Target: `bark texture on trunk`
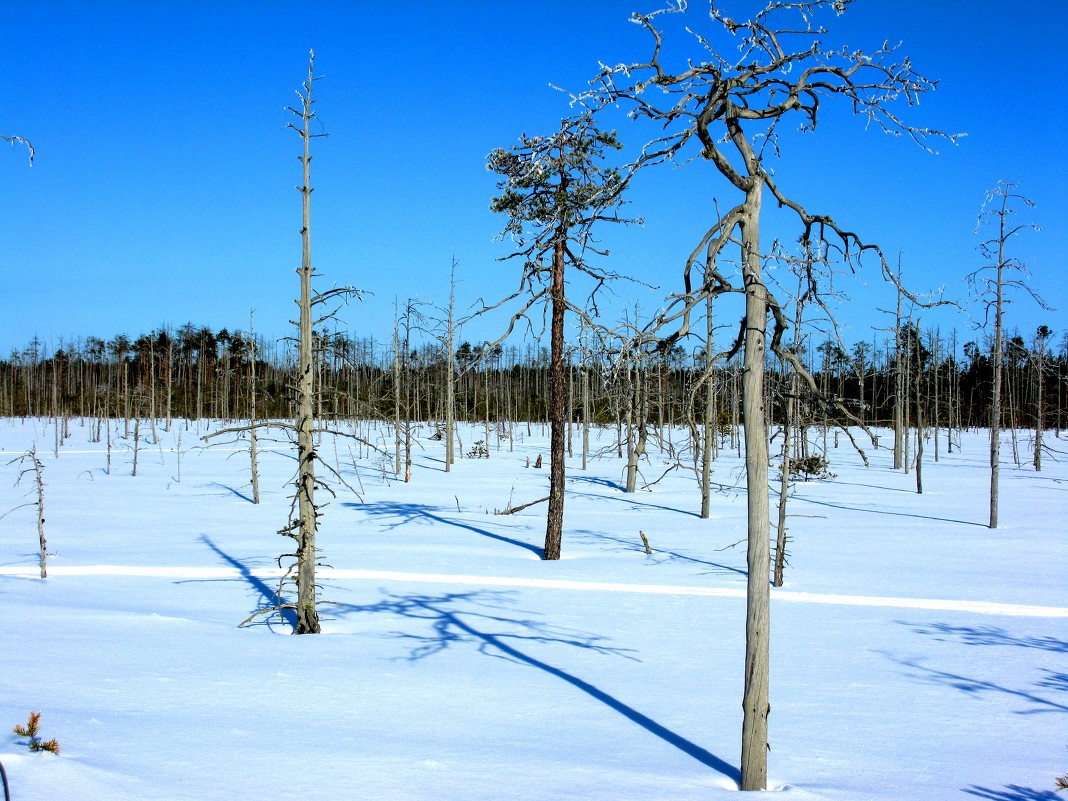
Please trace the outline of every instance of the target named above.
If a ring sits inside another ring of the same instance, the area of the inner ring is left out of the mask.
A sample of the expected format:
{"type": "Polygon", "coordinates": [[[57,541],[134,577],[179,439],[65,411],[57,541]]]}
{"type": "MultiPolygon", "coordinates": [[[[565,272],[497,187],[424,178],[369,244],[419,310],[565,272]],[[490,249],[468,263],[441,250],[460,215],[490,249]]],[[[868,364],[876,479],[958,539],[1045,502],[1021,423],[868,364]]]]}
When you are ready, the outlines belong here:
{"type": "Polygon", "coordinates": [[[566,305],[564,289],[565,235],[561,233],[555,244],[552,259],[550,357],[551,382],[550,388],[551,421],[550,444],[550,492],[548,506],[546,533],[543,555],[544,560],[555,560],[561,558],[564,499],[565,465],[565,428],[567,421],[565,412],[564,337],[564,317],[566,305]]]}
{"type": "Polygon", "coordinates": [[[296,486],[298,512],[296,544],[297,623],[295,634],[319,633],[320,626],[316,603],[316,587],[315,580],[316,550],[315,461],[316,457],[313,435],[315,411],[315,363],[312,342],[312,274],[310,228],[310,120],[312,116],[312,95],[314,52],[309,57],[309,69],[303,102],[301,135],[303,140],[303,184],[299,189],[302,194],[302,261],[300,269],[299,338],[296,430],[298,450],[298,471],[296,486]]]}
{"type": "Polygon", "coordinates": [[[742,408],[744,430],[747,496],[747,566],[748,570],[741,768],[741,790],[762,790],[766,788],[768,736],[770,623],[769,541],[768,448],[764,401],[764,366],[766,339],[767,302],[760,260],[759,216],[764,182],[756,176],[746,198],[747,216],[743,223],[743,273],[746,298],[742,408]]]}

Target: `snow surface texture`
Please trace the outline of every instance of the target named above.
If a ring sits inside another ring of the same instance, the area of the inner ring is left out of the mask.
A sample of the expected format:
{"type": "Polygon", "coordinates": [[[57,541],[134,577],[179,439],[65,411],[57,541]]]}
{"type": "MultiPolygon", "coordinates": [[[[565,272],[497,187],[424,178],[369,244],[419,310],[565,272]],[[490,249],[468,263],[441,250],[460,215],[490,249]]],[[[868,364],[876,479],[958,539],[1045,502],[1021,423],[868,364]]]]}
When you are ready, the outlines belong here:
{"type": "MultiPolygon", "coordinates": [[[[742,463],[728,447],[715,464],[712,518],[701,520],[694,471],[677,468],[648,490],[626,495],[611,430],[596,431],[594,445],[607,451],[584,472],[570,459],[562,561],[541,562],[545,504],[505,517],[493,511],[546,496],[549,471],[524,466],[547,451],[547,431],[522,425],[491,443],[490,459],[461,459],[445,474],[442,444],[421,429],[411,484],[394,480],[392,461],[344,439],[327,438],[320,450],[363,495],[342,491],[324,513],[318,540],[323,552],[323,635],[293,638],[275,616],[239,630],[235,624],[274,600],[278,556],[290,541],[275,534],[287,519],[293,456],[288,445],[263,443],[260,506],[249,501],[247,454],[230,444],[199,450],[196,424],[176,423],[159,444],[141,444],[137,477],[131,477],[132,440],[114,440],[111,475],[104,474],[105,451],[75,419],[56,460],[48,421],[2,420],[0,426],[0,514],[32,499],[10,461],[36,442],[43,463],[50,577],[39,579],[35,509],[19,508],[0,520],[0,649],[0,755],[16,799],[271,799],[627,800],[735,798],[740,743],[745,569],[742,463]],[[62,754],[32,753],[10,729],[40,709],[42,737],[59,739],[62,754]],[[638,531],[646,533],[654,553],[646,555],[638,531]]],[[[1055,801],[1053,779],[1068,768],[1068,586],[1065,581],[1068,464],[1047,457],[1042,473],[1013,466],[1006,433],[999,530],[987,530],[986,436],[972,433],[952,455],[926,446],[923,495],[916,495],[914,476],[890,471],[888,450],[869,450],[869,469],[846,446],[829,451],[835,479],[793,485],[786,587],[773,591],[769,784],[783,799],[1055,801]]],[[[651,483],[668,467],[652,447],[642,475],[651,483]]],[[[392,431],[381,424],[363,432],[374,442],[392,446],[392,431]]],[[[461,431],[465,447],[484,434],[477,427],[461,431]]]]}

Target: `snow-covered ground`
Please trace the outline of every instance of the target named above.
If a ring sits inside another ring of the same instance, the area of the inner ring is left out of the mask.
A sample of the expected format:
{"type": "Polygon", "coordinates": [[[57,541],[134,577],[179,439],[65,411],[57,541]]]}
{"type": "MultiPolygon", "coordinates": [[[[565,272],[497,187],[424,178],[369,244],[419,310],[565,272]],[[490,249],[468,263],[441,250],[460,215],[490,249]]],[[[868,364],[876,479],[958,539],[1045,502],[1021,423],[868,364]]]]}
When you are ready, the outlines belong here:
{"type": "MultiPolygon", "coordinates": [[[[745,567],[745,502],[739,457],[726,448],[715,466],[712,518],[701,520],[694,472],[675,469],[648,490],[626,495],[610,429],[594,440],[609,453],[582,470],[577,450],[570,464],[562,561],[541,562],[545,504],[505,517],[493,511],[546,496],[548,473],[525,465],[547,450],[547,432],[518,425],[513,441],[492,439],[490,459],[463,459],[444,473],[442,445],[422,429],[411,484],[395,481],[391,461],[341,438],[320,448],[363,497],[342,489],[323,515],[319,540],[323,553],[323,635],[294,637],[274,618],[238,630],[237,623],[274,600],[278,556],[290,541],[275,533],[287,520],[293,456],[287,445],[264,446],[259,507],[250,502],[247,454],[230,444],[199,450],[196,427],[178,423],[159,445],[142,444],[135,478],[129,441],[115,440],[109,476],[103,449],[75,419],[57,460],[46,421],[0,420],[0,513],[33,499],[14,459],[36,442],[44,468],[49,578],[39,579],[34,508],[15,509],[0,521],[0,755],[16,799],[494,799],[641,801],[728,798],[736,789],[740,743],[745,567]],[[59,740],[62,754],[32,753],[10,729],[42,710],[41,735],[59,740]]],[[[1006,434],[999,530],[987,529],[986,438],[974,433],[935,465],[929,442],[923,468],[925,495],[916,495],[914,477],[891,471],[887,449],[871,451],[868,469],[845,445],[829,452],[834,479],[796,485],[790,507],[791,557],[784,588],[773,591],[769,784],[785,799],[1053,801],[1053,779],[1068,768],[1068,584],[1065,580],[1068,461],[1046,458],[1042,473],[1013,466],[1006,434]]],[[[667,467],[655,452],[641,469],[654,482],[667,467]]],[[[379,425],[369,437],[390,446],[391,433],[379,425]]],[[[483,435],[478,427],[462,431],[465,447],[483,435]]]]}

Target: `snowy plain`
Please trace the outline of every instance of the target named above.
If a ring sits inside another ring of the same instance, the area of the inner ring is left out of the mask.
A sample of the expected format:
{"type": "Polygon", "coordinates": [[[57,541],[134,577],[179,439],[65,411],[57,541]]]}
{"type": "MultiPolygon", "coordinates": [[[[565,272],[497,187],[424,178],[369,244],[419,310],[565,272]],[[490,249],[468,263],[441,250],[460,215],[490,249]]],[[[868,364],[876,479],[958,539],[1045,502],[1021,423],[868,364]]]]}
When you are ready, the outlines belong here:
{"type": "MultiPolygon", "coordinates": [[[[206,425],[176,421],[155,445],[142,424],[137,477],[132,476],[132,442],[114,431],[109,475],[104,444],[75,418],[55,458],[53,427],[45,420],[0,420],[0,514],[0,570],[0,652],[0,755],[15,799],[234,799],[667,800],[736,798],[740,742],[745,570],[745,500],[741,460],[728,446],[716,461],[711,519],[702,520],[694,471],[672,469],[654,447],[641,472],[652,487],[626,495],[612,429],[595,429],[593,445],[604,452],[581,470],[576,431],[566,499],[562,561],[541,562],[545,504],[506,517],[493,512],[546,496],[549,471],[526,466],[547,449],[547,430],[515,426],[512,438],[491,436],[489,459],[460,459],[445,473],[442,443],[420,428],[411,483],[395,480],[392,461],[347,439],[327,437],[319,451],[361,495],[342,488],[321,519],[323,635],[295,637],[277,617],[236,625],[274,599],[294,461],[287,443],[261,443],[261,505],[251,504],[247,452],[235,443],[201,447],[206,425]],[[48,579],[39,579],[36,523],[31,484],[13,461],[34,444],[44,467],[48,579]],[[60,740],[61,754],[31,753],[11,728],[32,710],[42,711],[41,735],[60,740]]],[[[891,471],[885,431],[866,468],[845,441],[828,451],[834,478],[793,485],[789,509],[790,559],[784,588],[773,590],[769,784],[776,797],[797,801],[922,800],[1055,801],[1054,777],[1068,771],[1068,527],[1068,438],[1055,440],[1041,472],[1014,466],[1005,434],[1000,529],[987,529],[986,435],[970,432],[952,454],[927,442],[920,496],[913,476],[891,471]]],[[[391,449],[392,432],[382,423],[364,430],[369,439],[391,449]]],[[[483,433],[477,425],[460,431],[465,450],[483,433]]]]}

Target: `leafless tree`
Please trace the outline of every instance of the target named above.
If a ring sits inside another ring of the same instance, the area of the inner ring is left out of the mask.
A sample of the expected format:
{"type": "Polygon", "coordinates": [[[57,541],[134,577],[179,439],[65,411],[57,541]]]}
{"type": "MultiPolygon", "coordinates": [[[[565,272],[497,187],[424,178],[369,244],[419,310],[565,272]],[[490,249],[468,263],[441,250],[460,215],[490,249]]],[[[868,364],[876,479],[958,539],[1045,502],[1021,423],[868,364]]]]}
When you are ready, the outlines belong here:
{"type": "Polygon", "coordinates": [[[638,164],[676,163],[698,157],[711,163],[723,180],[741,195],[737,203],[706,232],[700,243],[705,265],[702,282],[695,286],[691,276],[696,257],[690,258],[683,273],[684,291],[672,298],[655,325],[676,329],[662,341],[668,347],[689,331],[691,313],[711,294],[745,293],[745,311],[736,346],[744,348],[743,409],[748,497],[748,586],[741,770],[743,791],[766,788],[767,751],[769,612],[769,533],[768,448],[764,401],[764,357],[769,341],[768,314],[774,317],[769,344],[806,379],[807,371],[779,342],[787,326],[781,301],[770,293],[763,277],[760,222],[765,194],[795,218],[803,244],[817,240],[853,265],[865,253],[878,259],[884,276],[893,279],[880,249],[823,213],[814,213],[779,186],[767,162],[778,154],[778,127],[790,118],[798,120],[802,130],[813,130],[829,100],[839,100],[870,125],[889,133],[909,137],[926,149],[931,137],[955,137],[906,123],[894,109],[899,102],[911,104],[936,87],[887,44],[873,52],[826,47],[819,19],[828,12],[843,13],[850,0],[770,0],[750,17],[730,17],[716,0],[710,3],[710,31],[698,31],[696,19],[688,27],[698,51],[676,72],[662,56],[666,32],[673,23],[672,15],[686,10],[685,2],[652,14],[631,17],[651,35],[652,55],[645,61],[604,67],[581,101],[598,109],[624,106],[632,118],[650,121],[664,131],[644,148],[638,164]],[[717,259],[732,244],[740,249],[741,285],[736,284],[719,269],[717,259]]]}
{"type": "Polygon", "coordinates": [[[16,481],[16,485],[27,475],[32,474],[34,478],[34,490],[35,500],[17,506],[1,515],[0,520],[12,511],[28,506],[32,506],[36,509],[37,527],[39,538],[40,575],[42,579],[47,578],[47,546],[44,529],[45,518],[44,513],[44,495],[43,466],[37,455],[35,447],[8,463],[24,465],[28,462],[28,466],[23,467],[16,481]]]}
{"type": "Polygon", "coordinates": [[[295,498],[297,514],[281,532],[294,539],[295,546],[293,556],[297,562],[290,572],[295,574],[297,596],[295,610],[297,617],[296,634],[320,633],[315,572],[317,562],[316,537],[318,512],[314,493],[321,483],[316,479],[315,468],[317,458],[314,440],[316,388],[314,382],[317,371],[313,349],[313,307],[323,298],[314,296],[312,285],[313,269],[311,257],[310,218],[310,200],[313,189],[310,183],[310,143],[312,139],[326,134],[312,132],[312,121],[318,119],[313,109],[314,65],[314,50],[309,55],[308,76],[299,94],[300,107],[287,109],[299,117],[301,124],[289,123],[289,127],[301,135],[304,153],[299,157],[303,168],[303,184],[298,188],[302,196],[302,260],[298,273],[300,280],[298,335],[298,370],[296,388],[296,428],[298,467],[295,498]]]}
{"type": "Polygon", "coordinates": [[[300,281],[297,327],[297,372],[291,389],[294,395],[294,420],[293,424],[251,420],[247,426],[222,429],[205,438],[263,428],[280,428],[296,438],[297,467],[290,521],[278,532],[294,541],[293,552],[279,556],[279,564],[286,558],[293,559],[282,578],[278,593],[279,603],[272,608],[259,610],[241,625],[260,615],[292,609],[296,617],[295,634],[319,633],[318,590],[315,577],[319,554],[316,544],[317,523],[323,504],[316,501],[316,491],[321,489],[333,495],[333,488],[316,474],[316,464],[321,465],[340,483],[351,489],[339,472],[321,459],[317,453],[316,438],[327,430],[317,415],[320,389],[316,384],[323,347],[315,347],[315,326],[336,318],[337,306],[320,313],[319,308],[344,302],[361,294],[353,287],[337,287],[321,292],[313,289],[313,280],[318,274],[311,262],[310,199],[313,191],[310,178],[310,141],[328,134],[312,131],[313,123],[319,124],[314,108],[313,89],[318,78],[314,72],[315,53],[310,51],[307,78],[297,93],[300,103],[295,107],[287,107],[300,121],[287,125],[302,138],[302,184],[297,187],[302,197],[302,261],[297,271],[300,281]],[[296,597],[294,601],[283,600],[283,589],[290,584],[295,585],[296,597]]]}
{"type": "Polygon", "coordinates": [[[1004,306],[1008,301],[1005,296],[1006,290],[1024,290],[1044,309],[1049,308],[1037,293],[1028,286],[1029,272],[1020,260],[1007,254],[1008,241],[1026,230],[1040,230],[1035,224],[1015,220],[1019,207],[1033,208],[1035,203],[1017,191],[1017,182],[1000,181],[988,192],[979,215],[976,233],[992,228],[992,235],[979,245],[980,254],[989,262],[967,276],[974,292],[983,300],[986,324],[993,313],[993,377],[990,432],[990,494],[989,527],[993,529],[998,527],[1000,440],[1002,421],[1002,377],[1004,357],[1004,306]]]}

